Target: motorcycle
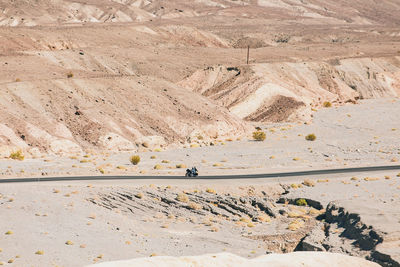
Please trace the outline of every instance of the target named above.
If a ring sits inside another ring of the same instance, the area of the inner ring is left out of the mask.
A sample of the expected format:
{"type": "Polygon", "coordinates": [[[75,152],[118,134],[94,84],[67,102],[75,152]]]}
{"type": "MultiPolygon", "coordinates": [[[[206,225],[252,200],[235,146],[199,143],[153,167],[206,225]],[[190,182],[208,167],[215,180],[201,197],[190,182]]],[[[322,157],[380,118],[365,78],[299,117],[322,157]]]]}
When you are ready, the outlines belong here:
{"type": "Polygon", "coordinates": [[[188,177],[197,177],[198,175],[198,171],[196,167],[192,167],[192,169],[187,169],[186,172],[185,176],[188,177]]]}

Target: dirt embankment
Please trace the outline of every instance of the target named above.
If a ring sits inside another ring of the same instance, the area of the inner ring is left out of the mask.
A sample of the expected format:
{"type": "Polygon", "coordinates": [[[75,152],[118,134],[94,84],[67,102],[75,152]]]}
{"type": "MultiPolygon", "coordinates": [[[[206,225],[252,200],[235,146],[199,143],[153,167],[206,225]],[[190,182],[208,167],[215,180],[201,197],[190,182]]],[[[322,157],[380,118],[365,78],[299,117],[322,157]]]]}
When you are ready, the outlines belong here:
{"type": "Polygon", "coordinates": [[[358,99],[389,97],[396,97],[400,95],[400,56],[390,58],[366,58],[337,60],[335,64],[327,62],[283,63],[255,64],[248,66],[234,67],[216,66],[197,71],[193,75],[178,83],[179,85],[204,95],[226,107],[234,114],[241,118],[251,121],[266,122],[309,120],[311,108],[317,108],[322,106],[325,101],[340,105],[346,102],[353,102],[358,99]]]}

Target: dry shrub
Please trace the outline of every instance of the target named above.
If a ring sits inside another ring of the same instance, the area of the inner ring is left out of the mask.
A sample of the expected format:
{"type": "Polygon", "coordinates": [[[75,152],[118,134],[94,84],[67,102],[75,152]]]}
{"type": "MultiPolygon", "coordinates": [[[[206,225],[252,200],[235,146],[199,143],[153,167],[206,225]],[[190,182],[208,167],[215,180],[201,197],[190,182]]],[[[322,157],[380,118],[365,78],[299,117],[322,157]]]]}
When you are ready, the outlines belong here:
{"type": "Polygon", "coordinates": [[[250,223],[251,221],[252,220],[248,217],[241,217],[240,220],[241,222],[250,223]]]}
{"type": "Polygon", "coordinates": [[[203,208],[202,205],[201,205],[197,203],[192,202],[190,203],[189,204],[189,208],[195,210],[201,210],[203,208]]]}
{"type": "Polygon", "coordinates": [[[156,159],[156,157],[157,156],[153,155],[149,158],[152,159],[156,159]]]}
{"type": "Polygon", "coordinates": [[[189,146],[192,148],[196,148],[200,146],[199,144],[195,143],[194,143],[189,146]]]}
{"type": "Polygon", "coordinates": [[[135,197],[141,199],[145,196],[143,194],[139,192],[140,193],[135,194],[135,197]]]}
{"type": "Polygon", "coordinates": [[[162,163],[170,163],[170,161],[168,160],[162,160],[161,164],[162,163]]]}
{"type": "Polygon", "coordinates": [[[18,150],[14,152],[11,152],[9,158],[15,160],[20,160],[20,161],[24,160],[25,156],[23,154],[22,150],[18,150]]]}
{"type": "Polygon", "coordinates": [[[297,219],[293,221],[288,225],[287,229],[292,230],[290,231],[295,231],[304,226],[304,222],[301,220],[297,219]]]}
{"type": "Polygon", "coordinates": [[[178,200],[178,201],[187,203],[189,200],[188,196],[186,194],[182,193],[181,193],[177,195],[176,200],[178,200]]]}
{"type": "Polygon", "coordinates": [[[43,250],[39,250],[34,253],[37,255],[43,255],[44,253],[44,251],[43,250]]]}
{"type": "Polygon", "coordinates": [[[134,155],[130,157],[130,161],[133,165],[137,165],[140,161],[140,156],[136,155],[134,155]]]}
{"type": "Polygon", "coordinates": [[[328,108],[332,107],[332,106],[331,102],[327,101],[326,100],[323,104],[323,107],[328,108]]]}
{"type": "Polygon", "coordinates": [[[313,132],[312,134],[309,134],[304,138],[308,141],[315,141],[316,140],[316,136],[313,132]]]}
{"type": "Polygon", "coordinates": [[[159,170],[163,169],[163,168],[160,164],[156,164],[154,167],[154,169],[159,170]]]}
{"type": "Polygon", "coordinates": [[[266,139],[266,135],[265,132],[261,131],[256,131],[254,132],[253,133],[253,139],[257,141],[263,141],[266,139]]]}
{"type": "Polygon", "coordinates": [[[317,182],[320,183],[329,182],[329,179],[318,179],[317,182]]]}
{"type": "Polygon", "coordinates": [[[176,167],[176,168],[180,169],[178,168],[186,168],[188,167],[184,164],[177,164],[176,167]]]}
{"type": "Polygon", "coordinates": [[[354,181],[358,181],[360,179],[356,177],[352,177],[351,180],[354,181]]]}
{"type": "Polygon", "coordinates": [[[67,78],[73,78],[74,74],[72,72],[68,72],[67,74],[67,78]]]}
{"type": "Polygon", "coordinates": [[[314,181],[309,179],[305,179],[303,182],[303,185],[310,187],[314,187],[315,186],[315,182],[314,181]]]}
{"type": "Polygon", "coordinates": [[[292,161],[299,161],[301,159],[297,157],[296,157],[292,159],[294,160],[292,161]]]}
{"type": "Polygon", "coordinates": [[[298,184],[291,184],[291,186],[290,184],[291,188],[296,189],[299,187],[298,184]]]}
{"type": "Polygon", "coordinates": [[[67,245],[71,245],[75,244],[71,241],[69,240],[64,243],[67,245]]]}
{"type": "Polygon", "coordinates": [[[249,228],[255,227],[255,224],[251,222],[250,221],[247,225],[247,227],[251,227],[249,228]]]}
{"type": "Polygon", "coordinates": [[[215,190],[211,188],[207,188],[206,191],[207,193],[216,194],[216,191],[215,190]]]}
{"type": "Polygon", "coordinates": [[[219,167],[223,165],[220,163],[215,163],[214,162],[213,167],[219,167]]]}
{"type": "Polygon", "coordinates": [[[259,221],[264,222],[270,222],[271,220],[271,219],[268,215],[264,214],[260,214],[257,218],[259,221]]]}

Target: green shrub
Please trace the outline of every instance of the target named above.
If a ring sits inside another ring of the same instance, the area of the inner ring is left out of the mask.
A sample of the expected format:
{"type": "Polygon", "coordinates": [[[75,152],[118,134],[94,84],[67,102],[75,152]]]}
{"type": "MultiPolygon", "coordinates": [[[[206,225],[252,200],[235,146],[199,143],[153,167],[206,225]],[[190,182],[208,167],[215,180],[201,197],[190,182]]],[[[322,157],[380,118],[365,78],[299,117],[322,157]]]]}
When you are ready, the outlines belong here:
{"type": "Polygon", "coordinates": [[[10,158],[14,160],[20,160],[20,161],[24,160],[24,156],[22,150],[17,150],[19,151],[12,152],[9,157],[10,158]]]}
{"type": "Polygon", "coordinates": [[[315,141],[316,140],[316,136],[313,132],[312,134],[309,134],[304,138],[308,141],[315,141]]]}
{"type": "Polygon", "coordinates": [[[133,165],[137,165],[140,161],[140,156],[136,155],[130,157],[130,161],[133,165]]]}
{"type": "Polygon", "coordinates": [[[266,135],[265,132],[261,131],[255,131],[257,132],[253,132],[253,139],[257,141],[263,141],[266,139],[266,135]]]}
{"type": "Polygon", "coordinates": [[[308,205],[306,200],[302,198],[297,200],[296,201],[296,205],[301,206],[307,206],[308,205]]]}

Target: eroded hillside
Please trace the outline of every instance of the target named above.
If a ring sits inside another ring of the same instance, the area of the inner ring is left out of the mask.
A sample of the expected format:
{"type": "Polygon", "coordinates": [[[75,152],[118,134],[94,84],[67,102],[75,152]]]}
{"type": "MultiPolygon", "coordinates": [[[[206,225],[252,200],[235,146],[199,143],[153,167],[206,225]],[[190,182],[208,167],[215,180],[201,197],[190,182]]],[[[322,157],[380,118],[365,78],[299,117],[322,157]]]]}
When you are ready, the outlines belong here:
{"type": "Polygon", "coordinates": [[[187,145],[195,141],[206,144],[217,138],[235,138],[248,134],[252,127],[249,122],[308,121],[311,117],[311,109],[320,107],[324,101],[340,104],[360,98],[398,96],[400,59],[399,4],[395,1],[343,1],[340,6],[334,1],[261,0],[257,1],[200,0],[196,1],[68,1],[1,1],[0,28],[0,111],[0,134],[1,156],[8,156],[11,151],[21,148],[33,155],[41,153],[70,153],[88,149],[137,151],[145,145],[150,148],[187,145]],[[250,46],[250,64],[245,66],[247,46],[250,46]]]}

